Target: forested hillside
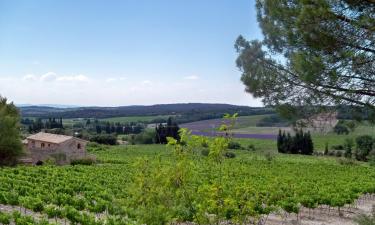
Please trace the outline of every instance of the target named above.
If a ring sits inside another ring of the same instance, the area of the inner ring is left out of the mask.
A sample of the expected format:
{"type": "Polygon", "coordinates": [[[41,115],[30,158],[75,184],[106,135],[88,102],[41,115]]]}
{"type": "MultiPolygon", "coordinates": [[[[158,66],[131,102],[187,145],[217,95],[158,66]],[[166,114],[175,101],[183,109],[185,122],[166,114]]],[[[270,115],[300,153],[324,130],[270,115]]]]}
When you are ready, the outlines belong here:
{"type": "Polygon", "coordinates": [[[189,118],[188,120],[195,120],[208,119],[222,117],[224,113],[239,113],[239,115],[256,115],[272,113],[274,112],[271,108],[240,106],[225,104],[215,104],[193,103],[187,103],[185,104],[165,104],[146,106],[131,106],[109,107],[96,107],[64,108],[58,108],[38,106],[19,107],[21,112],[22,117],[30,117],[47,118],[52,117],[61,118],[103,118],[127,116],[144,116],[167,115],[183,115],[189,118]]]}

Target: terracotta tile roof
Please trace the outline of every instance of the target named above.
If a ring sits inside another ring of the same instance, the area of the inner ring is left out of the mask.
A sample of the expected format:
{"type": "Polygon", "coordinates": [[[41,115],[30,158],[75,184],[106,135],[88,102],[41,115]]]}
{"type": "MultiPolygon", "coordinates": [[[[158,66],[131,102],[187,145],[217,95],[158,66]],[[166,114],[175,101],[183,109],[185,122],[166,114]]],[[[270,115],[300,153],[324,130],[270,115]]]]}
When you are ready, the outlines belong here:
{"type": "Polygon", "coordinates": [[[39,133],[32,135],[28,137],[27,136],[27,140],[34,140],[46,142],[51,143],[55,143],[57,144],[62,143],[73,138],[72,136],[61,135],[46,133],[42,132],[39,132],[39,133]]]}

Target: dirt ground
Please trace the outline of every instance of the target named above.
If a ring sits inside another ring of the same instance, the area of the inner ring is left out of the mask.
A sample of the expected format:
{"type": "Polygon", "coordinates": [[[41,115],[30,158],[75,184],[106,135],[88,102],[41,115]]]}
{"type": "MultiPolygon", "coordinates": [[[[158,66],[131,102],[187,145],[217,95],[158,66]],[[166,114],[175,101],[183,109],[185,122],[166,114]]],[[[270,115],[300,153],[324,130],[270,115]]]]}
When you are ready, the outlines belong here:
{"type": "Polygon", "coordinates": [[[296,214],[290,214],[286,216],[284,213],[272,214],[268,216],[267,221],[261,224],[270,225],[331,225],[353,225],[357,224],[352,220],[359,215],[364,214],[370,215],[375,204],[375,195],[365,195],[359,199],[352,205],[341,208],[339,213],[338,208],[331,208],[327,206],[320,206],[314,210],[310,209],[303,208],[298,216],[298,221],[296,214]]]}

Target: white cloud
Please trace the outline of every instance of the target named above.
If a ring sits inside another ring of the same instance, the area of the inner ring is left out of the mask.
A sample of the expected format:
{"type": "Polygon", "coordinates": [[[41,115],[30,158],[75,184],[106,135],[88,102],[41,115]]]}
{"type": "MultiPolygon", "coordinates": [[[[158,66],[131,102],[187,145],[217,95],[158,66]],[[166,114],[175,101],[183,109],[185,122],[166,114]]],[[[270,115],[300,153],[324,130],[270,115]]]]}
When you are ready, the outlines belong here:
{"type": "Polygon", "coordinates": [[[150,85],[153,83],[149,80],[145,80],[141,82],[143,83],[141,84],[146,85],[150,85]]]}
{"type": "Polygon", "coordinates": [[[126,77],[109,77],[111,78],[107,78],[105,81],[108,83],[110,83],[118,81],[123,81],[127,79],[126,77]]]}
{"type": "Polygon", "coordinates": [[[68,82],[72,83],[77,82],[86,82],[90,80],[87,76],[81,74],[77,75],[68,75],[60,76],[53,72],[49,72],[40,76],[37,76],[33,74],[28,74],[23,77],[22,78],[23,81],[28,81],[28,82],[32,81],[49,82],[68,82]]]}
{"type": "Polygon", "coordinates": [[[40,77],[40,81],[47,82],[55,81],[57,79],[57,75],[53,72],[49,72],[45,74],[40,77]]]}
{"type": "Polygon", "coordinates": [[[32,74],[29,74],[25,75],[22,79],[22,80],[27,81],[37,81],[38,79],[38,77],[32,74]]]}
{"type": "Polygon", "coordinates": [[[66,82],[64,81],[71,82],[85,82],[89,81],[89,78],[87,76],[83,75],[79,74],[81,75],[65,76],[58,76],[56,80],[59,81],[61,81],[66,82]]]}
{"type": "Polygon", "coordinates": [[[187,76],[183,78],[186,80],[195,80],[199,79],[199,77],[195,75],[190,75],[192,76],[187,76]]]}

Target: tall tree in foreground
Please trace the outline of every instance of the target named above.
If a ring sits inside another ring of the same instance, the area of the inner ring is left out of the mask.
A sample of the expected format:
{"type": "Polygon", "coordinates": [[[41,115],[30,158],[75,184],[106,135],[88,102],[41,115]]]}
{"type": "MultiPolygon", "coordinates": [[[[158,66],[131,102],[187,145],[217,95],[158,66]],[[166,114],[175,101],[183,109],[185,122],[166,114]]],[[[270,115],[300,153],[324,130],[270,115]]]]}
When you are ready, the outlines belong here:
{"type": "Polygon", "coordinates": [[[248,42],[241,36],[236,40],[235,47],[239,55],[237,59],[237,65],[242,72],[242,81],[246,86],[246,91],[257,97],[261,97],[266,105],[278,106],[293,114],[305,113],[302,109],[317,109],[317,106],[327,106],[350,105],[354,108],[367,111],[367,116],[375,118],[375,2],[370,0],[278,0],[257,0],[256,5],[258,21],[264,35],[264,41],[253,40],[248,42]],[[309,105],[315,107],[305,107],[309,105]]]}
{"type": "Polygon", "coordinates": [[[17,109],[13,103],[7,103],[7,99],[0,96],[0,165],[12,165],[16,163],[18,157],[22,155],[23,150],[21,140],[20,142],[19,118],[19,114],[17,109]]]}

